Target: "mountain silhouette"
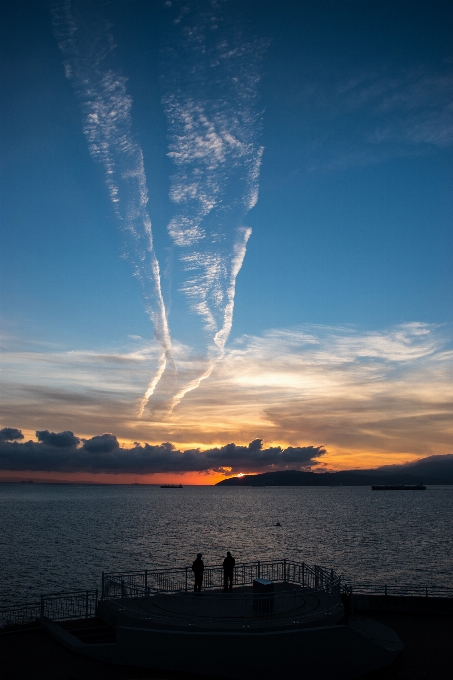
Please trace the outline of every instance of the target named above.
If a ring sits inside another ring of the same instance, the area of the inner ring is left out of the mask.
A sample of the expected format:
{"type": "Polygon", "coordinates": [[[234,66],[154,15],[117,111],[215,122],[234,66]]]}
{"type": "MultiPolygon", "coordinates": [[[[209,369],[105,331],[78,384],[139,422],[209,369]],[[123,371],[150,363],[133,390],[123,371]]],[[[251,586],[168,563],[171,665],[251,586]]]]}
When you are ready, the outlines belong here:
{"type": "Polygon", "coordinates": [[[368,470],[349,470],[337,472],[312,472],[292,470],[270,472],[254,475],[244,475],[240,477],[231,477],[221,481],[216,485],[233,486],[364,486],[375,484],[417,484],[421,482],[431,485],[453,484],[453,453],[444,455],[434,455],[401,465],[390,465],[368,470]]]}

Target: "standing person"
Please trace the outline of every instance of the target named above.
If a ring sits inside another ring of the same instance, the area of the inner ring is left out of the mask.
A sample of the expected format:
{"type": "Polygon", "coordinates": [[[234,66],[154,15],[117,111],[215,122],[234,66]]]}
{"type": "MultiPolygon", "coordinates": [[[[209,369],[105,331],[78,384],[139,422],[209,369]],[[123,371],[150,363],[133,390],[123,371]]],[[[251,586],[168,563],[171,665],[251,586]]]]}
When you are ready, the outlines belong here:
{"type": "Polygon", "coordinates": [[[235,563],[235,559],[232,557],[231,552],[228,551],[226,557],[223,562],[224,578],[224,592],[232,592],[233,582],[233,578],[235,563]]]}
{"type": "Polygon", "coordinates": [[[196,560],[192,563],[192,570],[194,573],[195,579],[194,588],[194,592],[201,592],[202,581],[203,581],[204,564],[202,560],[202,554],[198,552],[196,560]]]}

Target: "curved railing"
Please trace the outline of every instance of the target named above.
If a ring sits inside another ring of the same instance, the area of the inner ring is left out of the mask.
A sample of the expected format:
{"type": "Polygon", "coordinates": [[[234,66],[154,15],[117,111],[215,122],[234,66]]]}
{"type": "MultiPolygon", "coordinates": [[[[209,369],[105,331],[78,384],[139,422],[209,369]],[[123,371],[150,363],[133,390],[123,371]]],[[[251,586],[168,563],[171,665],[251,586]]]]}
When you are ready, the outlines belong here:
{"type": "Polygon", "coordinates": [[[327,570],[315,566],[284,560],[276,562],[258,562],[239,564],[234,571],[234,591],[227,594],[219,591],[223,585],[223,568],[219,566],[205,568],[202,597],[192,593],[192,574],[189,568],[166,570],[105,573],[103,577],[102,599],[124,613],[134,617],[169,625],[248,628],[265,624],[297,624],[312,619],[320,619],[329,615],[341,604],[341,579],[333,570],[327,570]],[[274,582],[275,591],[271,593],[257,593],[252,591],[253,581],[257,578],[265,578],[274,582]]]}
{"type": "MultiPolygon", "coordinates": [[[[112,597],[118,597],[126,593],[130,597],[134,597],[134,592],[139,593],[148,588],[151,593],[164,593],[189,592],[193,587],[193,574],[190,566],[179,568],[121,572],[102,572],[102,581],[101,598],[112,597]]],[[[333,570],[327,570],[317,566],[311,566],[303,562],[299,563],[284,559],[279,561],[260,561],[237,564],[234,570],[233,586],[241,586],[252,585],[255,578],[264,578],[277,583],[291,583],[310,588],[318,588],[338,577],[333,570]]],[[[203,590],[223,588],[223,567],[219,565],[205,567],[203,578],[203,590]]]]}

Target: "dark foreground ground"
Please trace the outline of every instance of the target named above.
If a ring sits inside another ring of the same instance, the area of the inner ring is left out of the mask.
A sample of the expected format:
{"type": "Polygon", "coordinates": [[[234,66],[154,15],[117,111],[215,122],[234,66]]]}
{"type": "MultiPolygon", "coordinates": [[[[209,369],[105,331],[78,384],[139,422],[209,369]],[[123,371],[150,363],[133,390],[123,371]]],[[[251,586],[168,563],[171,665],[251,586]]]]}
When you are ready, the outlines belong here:
{"type": "MultiPolygon", "coordinates": [[[[137,668],[112,666],[71,653],[52,639],[41,630],[0,635],[0,680],[131,680],[148,678],[155,680],[201,680],[201,676],[191,676],[137,668]]],[[[453,680],[453,617],[380,613],[367,613],[368,616],[394,629],[406,646],[398,658],[388,668],[362,676],[364,680],[404,680],[408,679],[439,680],[453,680]]]]}

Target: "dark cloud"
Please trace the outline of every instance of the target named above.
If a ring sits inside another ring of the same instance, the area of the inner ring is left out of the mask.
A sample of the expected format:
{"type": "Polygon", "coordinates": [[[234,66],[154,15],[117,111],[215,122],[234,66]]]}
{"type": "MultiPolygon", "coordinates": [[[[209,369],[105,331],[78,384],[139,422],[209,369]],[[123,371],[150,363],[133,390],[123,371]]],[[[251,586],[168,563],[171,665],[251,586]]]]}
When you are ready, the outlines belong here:
{"type": "Polygon", "coordinates": [[[24,436],[20,430],[15,428],[10,428],[6,427],[0,430],[0,442],[19,440],[24,439],[24,436]]]}
{"type": "Polygon", "coordinates": [[[114,450],[119,448],[119,444],[117,439],[115,435],[104,433],[106,434],[98,435],[90,439],[85,441],[83,447],[87,452],[92,453],[109,453],[114,450]]]}
{"type": "Polygon", "coordinates": [[[236,472],[245,469],[249,472],[259,472],[269,469],[288,469],[288,465],[293,469],[299,469],[316,464],[313,459],[323,455],[326,451],[321,447],[289,447],[283,450],[280,446],[263,449],[261,439],[256,439],[247,446],[238,446],[232,443],[220,448],[212,449],[204,452],[205,459],[213,463],[212,468],[217,471],[221,471],[226,467],[233,467],[236,472]]]}
{"type": "Polygon", "coordinates": [[[58,433],[49,432],[47,429],[43,431],[36,431],[36,435],[39,442],[41,442],[50,446],[64,448],[77,446],[80,442],[80,439],[75,436],[71,431],[65,431],[58,433]]]}
{"type": "Polygon", "coordinates": [[[98,435],[83,442],[83,446],[78,446],[81,440],[69,432],[53,433],[46,430],[37,432],[38,442],[31,441],[20,443],[13,441],[0,441],[0,469],[17,471],[21,470],[104,473],[125,474],[129,473],[140,474],[199,472],[215,471],[227,475],[235,474],[239,472],[260,472],[289,469],[306,469],[318,465],[318,459],[327,452],[322,446],[290,447],[283,449],[279,446],[263,448],[262,439],[255,439],[247,446],[242,446],[231,443],[219,448],[215,448],[204,451],[197,449],[181,451],[168,442],[157,445],[146,444],[142,445],[136,444],[130,448],[121,448],[116,437],[112,434],[98,435]]]}

